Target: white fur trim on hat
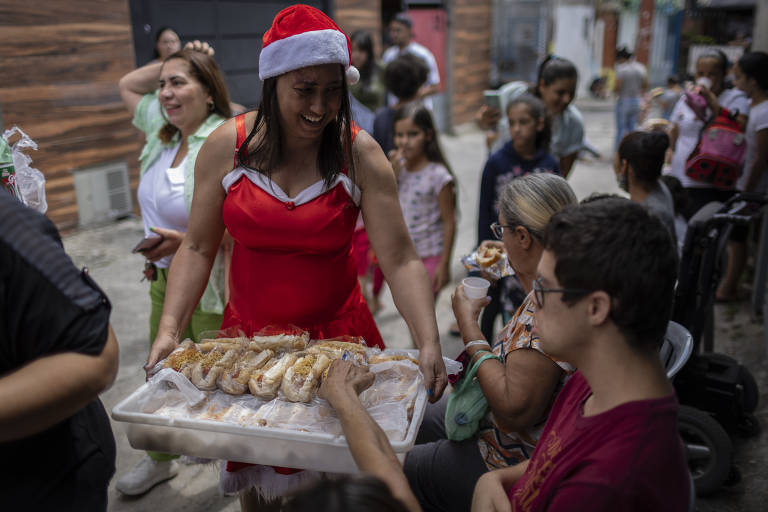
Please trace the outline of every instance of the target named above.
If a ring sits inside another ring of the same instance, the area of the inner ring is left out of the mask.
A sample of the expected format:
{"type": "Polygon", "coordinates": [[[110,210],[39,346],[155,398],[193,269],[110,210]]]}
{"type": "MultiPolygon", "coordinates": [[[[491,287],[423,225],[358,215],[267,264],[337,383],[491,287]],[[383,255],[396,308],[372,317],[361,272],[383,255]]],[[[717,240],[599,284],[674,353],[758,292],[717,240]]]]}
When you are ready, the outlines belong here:
{"type": "Polygon", "coordinates": [[[360,74],[358,69],[355,66],[351,65],[346,69],[346,80],[349,85],[353,85],[358,82],[360,78],[360,74]]]}
{"type": "Polygon", "coordinates": [[[259,76],[262,80],[280,75],[304,67],[333,63],[342,64],[346,69],[349,65],[349,56],[346,36],[342,32],[332,29],[305,32],[272,42],[261,51],[259,59],[259,76]]]}

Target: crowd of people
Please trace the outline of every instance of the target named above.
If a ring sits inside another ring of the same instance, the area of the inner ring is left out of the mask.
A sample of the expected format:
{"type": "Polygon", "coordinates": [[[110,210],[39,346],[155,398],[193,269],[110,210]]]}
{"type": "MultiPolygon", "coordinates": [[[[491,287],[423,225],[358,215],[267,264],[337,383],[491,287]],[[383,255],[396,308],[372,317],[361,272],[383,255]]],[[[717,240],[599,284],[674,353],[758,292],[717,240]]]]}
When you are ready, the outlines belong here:
{"type": "MultiPolygon", "coordinates": [[[[318,393],[335,410],[362,477],[325,478],[321,473],[228,461],[219,485],[225,492],[238,493],[242,510],[406,510],[410,511],[603,510],[688,510],[690,477],[677,426],[677,401],[658,354],[671,313],[685,220],[711,200],[725,200],[739,191],[768,193],[768,53],[748,52],[733,66],[734,88],[725,79],[731,69],[723,53],[704,53],[696,63],[696,83],[667,96],[661,110],[669,121],[638,130],[646,69],[626,51],[618,52],[615,175],[628,197],[594,196],[579,202],[566,179],[585,143],[583,118],[573,103],[579,78],[573,62],[553,56],[540,63],[536,83],[512,82],[499,89],[500,104],[479,107],[475,122],[485,131],[488,156],[481,175],[476,247],[502,250],[515,276],[494,280],[487,298],[469,298],[462,284],[450,292],[457,333],[465,346],[461,358],[488,404],[475,429],[456,439],[448,427],[451,398],[435,315],[435,298],[454,281],[451,270],[457,226],[458,184],[441,146],[431,107],[441,82],[433,54],[415,41],[411,19],[401,12],[388,23],[392,46],[377,60],[371,35],[361,30],[348,37],[324,12],[297,4],[279,12],[264,37],[258,65],[263,90],[258,108],[247,111],[232,103],[212,47],[197,40],[182,46],[178,34],[166,26],[157,33],[155,59],[119,80],[121,99],[146,141],[140,155],[138,198],[146,237],[137,249],[145,258],[151,308],[146,369],[151,369],[185,339],[215,330],[257,334],[270,325],[297,325],[316,339],[360,335],[369,346],[386,347],[372,314],[385,281],[419,351],[419,364],[429,401],[414,447],[402,463],[357,396],[374,382],[372,372],[347,360],[333,361],[318,393]],[[746,149],[741,178],[728,189],[694,179],[687,163],[706,121],[722,113],[743,126],[746,149]],[[355,121],[359,107],[372,113],[370,134],[355,121]],[[497,335],[492,327],[501,312],[504,326],[497,335]]],[[[111,384],[117,374],[117,342],[109,325],[111,305],[97,285],[67,259],[53,224],[0,192],[0,248],[2,287],[0,325],[6,334],[0,350],[0,448],[18,464],[2,487],[12,509],[32,504],[74,510],[105,510],[107,486],[115,471],[115,442],[98,394],[111,384]]],[[[138,465],[116,479],[116,488],[125,495],[139,495],[178,474],[177,454],[148,452],[138,465]]],[[[733,230],[727,274],[717,294],[721,300],[733,299],[745,256],[747,233],[733,230]]]]}

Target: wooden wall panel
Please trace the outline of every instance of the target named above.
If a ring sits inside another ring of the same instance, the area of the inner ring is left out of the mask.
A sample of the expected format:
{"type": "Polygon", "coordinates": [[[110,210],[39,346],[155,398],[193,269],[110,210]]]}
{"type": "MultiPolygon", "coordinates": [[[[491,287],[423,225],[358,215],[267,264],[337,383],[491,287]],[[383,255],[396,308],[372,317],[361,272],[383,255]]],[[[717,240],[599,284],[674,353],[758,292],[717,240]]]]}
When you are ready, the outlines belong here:
{"type": "Polygon", "coordinates": [[[472,121],[475,113],[483,101],[483,90],[489,87],[492,22],[492,0],[455,0],[453,7],[451,36],[453,40],[453,97],[451,98],[452,118],[454,125],[472,121]]]}
{"type": "Polygon", "coordinates": [[[129,166],[133,190],[137,185],[138,167],[137,159],[142,141],[120,99],[117,83],[120,77],[132,69],[134,64],[130,19],[127,0],[77,0],[46,2],[30,2],[26,0],[4,0],[0,6],[0,70],[0,108],[6,128],[16,124],[38,143],[39,151],[32,153],[33,164],[46,175],[46,190],[49,207],[48,216],[62,229],[76,227],[78,220],[73,174],[74,170],[106,162],[125,161],[129,166]]]}

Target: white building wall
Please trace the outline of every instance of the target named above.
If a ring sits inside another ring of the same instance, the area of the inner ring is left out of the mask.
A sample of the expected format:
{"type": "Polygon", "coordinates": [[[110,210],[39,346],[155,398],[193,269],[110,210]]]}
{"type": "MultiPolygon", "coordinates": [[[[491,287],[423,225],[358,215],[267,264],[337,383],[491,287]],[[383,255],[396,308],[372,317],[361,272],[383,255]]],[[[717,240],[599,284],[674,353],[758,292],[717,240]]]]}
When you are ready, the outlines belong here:
{"type": "Polygon", "coordinates": [[[595,10],[593,6],[579,5],[560,5],[555,8],[554,27],[554,54],[571,60],[578,69],[579,75],[578,94],[588,94],[589,85],[596,73],[600,63],[594,61],[595,10]]]}

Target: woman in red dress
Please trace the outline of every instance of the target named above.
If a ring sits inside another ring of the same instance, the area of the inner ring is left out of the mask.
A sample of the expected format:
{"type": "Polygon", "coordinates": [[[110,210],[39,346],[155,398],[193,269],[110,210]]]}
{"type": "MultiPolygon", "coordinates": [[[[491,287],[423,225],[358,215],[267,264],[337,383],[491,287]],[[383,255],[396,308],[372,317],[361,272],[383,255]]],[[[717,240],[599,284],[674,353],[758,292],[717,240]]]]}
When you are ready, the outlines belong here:
{"type": "Polygon", "coordinates": [[[265,33],[259,64],[260,79],[264,80],[259,110],[225,122],[209,136],[198,155],[195,171],[195,187],[188,230],[171,266],[162,318],[148,363],[149,368],[179,345],[179,339],[204,288],[225,227],[234,238],[229,299],[222,327],[239,327],[249,335],[268,325],[294,324],[318,338],[349,334],[363,337],[369,345],[384,345],[357,282],[352,240],[356,219],[360,210],[374,250],[391,289],[394,301],[410,328],[420,352],[420,365],[431,401],[440,398],[447,381],[441,354],[430,282],[408,234],[399,205],[395,179],[388,160],[374,139],[351,123],[346,76],[355,74],[349,62],[349,39],[326,14],[308,6],[296,5],[277,13],[271,29],[265,33]]]}

